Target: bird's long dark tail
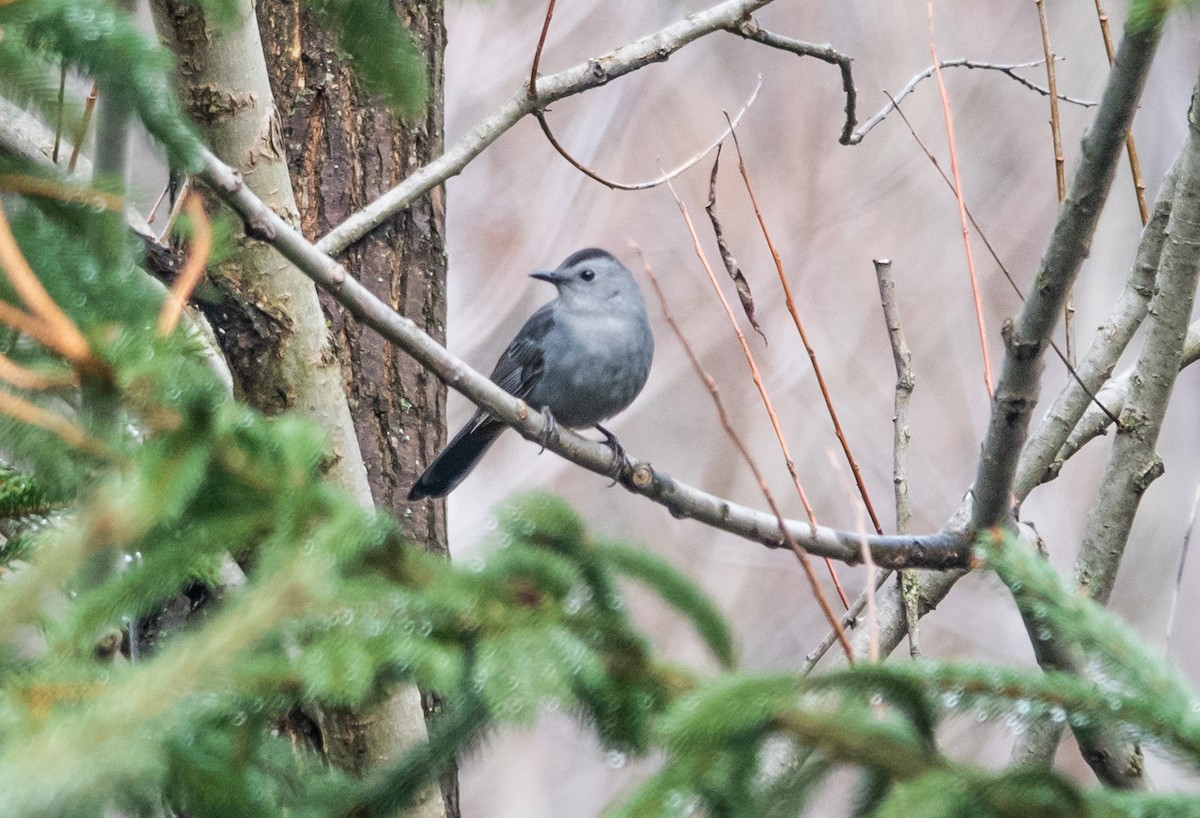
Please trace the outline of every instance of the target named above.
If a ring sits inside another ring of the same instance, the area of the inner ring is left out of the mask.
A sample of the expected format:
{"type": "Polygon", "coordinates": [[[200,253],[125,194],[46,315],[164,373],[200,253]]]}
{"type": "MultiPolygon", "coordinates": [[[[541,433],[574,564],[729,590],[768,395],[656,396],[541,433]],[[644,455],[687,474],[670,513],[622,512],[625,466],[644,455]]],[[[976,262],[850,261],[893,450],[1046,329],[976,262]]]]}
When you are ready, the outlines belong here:
{"type": "Polygon", "coordinates": [[[473,417],[456,435],[439,455],[432,461],[414,484],[408,495],[409,502],[429,497],[442,498],[459,485],[475,466],[506,426],[502,423],[491,418],[473,417]]]}

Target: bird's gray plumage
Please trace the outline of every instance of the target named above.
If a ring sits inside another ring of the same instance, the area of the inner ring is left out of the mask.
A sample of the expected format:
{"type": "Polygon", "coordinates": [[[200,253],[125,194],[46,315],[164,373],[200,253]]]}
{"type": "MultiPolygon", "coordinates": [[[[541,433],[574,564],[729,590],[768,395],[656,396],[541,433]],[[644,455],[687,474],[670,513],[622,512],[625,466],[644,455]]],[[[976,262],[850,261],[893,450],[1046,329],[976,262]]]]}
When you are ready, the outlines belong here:
{"type": "MultiPolygon", "coordinates": [[[[653,356],[653,339],[642,295],[630,271],[610,253],[595,247],[572,253],[555,271],[532,273],[533,277],[555,284],[559,296],[533,314],[501,356],[490,378],[501,388],[538,410],[548,409],[556,422],[574,429],[595,426],[626,408],[638,395],[646,382],[653,356]]],[[[463,480],[506,426],[480,409],[420,476],[409,493],[409,500],[445,496],[463,480]]]]}

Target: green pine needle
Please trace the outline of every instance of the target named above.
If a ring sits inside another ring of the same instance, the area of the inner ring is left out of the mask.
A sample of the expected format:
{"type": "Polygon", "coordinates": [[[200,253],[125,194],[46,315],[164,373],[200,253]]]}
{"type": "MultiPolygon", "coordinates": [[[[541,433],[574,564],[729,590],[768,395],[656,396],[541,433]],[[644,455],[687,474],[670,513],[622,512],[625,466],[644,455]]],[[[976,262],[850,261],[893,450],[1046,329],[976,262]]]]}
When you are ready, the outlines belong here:
{"type": "Polygon", "coordinates": [[[604,542],[596,546],[601,560],[618,572],[645,583],[678,612],[687,617],[705,643],[724,668],[732,668],[735,662],[732,635],[724,619],[711,602],[698,588],[667,563],[644,549],[633,548],[617,542],[604,542]]]}
{"type": "Polygon", "coordinates": [[[428,87],[424,57],[399,19],[390,0],[308,0],[308,6],[319,14],[323,22],[337,34],[340,46],[354,68],[357,76],[368,91],[382,99],[395,113],[409,119],[419,116],[426,102],[428,87]]]}

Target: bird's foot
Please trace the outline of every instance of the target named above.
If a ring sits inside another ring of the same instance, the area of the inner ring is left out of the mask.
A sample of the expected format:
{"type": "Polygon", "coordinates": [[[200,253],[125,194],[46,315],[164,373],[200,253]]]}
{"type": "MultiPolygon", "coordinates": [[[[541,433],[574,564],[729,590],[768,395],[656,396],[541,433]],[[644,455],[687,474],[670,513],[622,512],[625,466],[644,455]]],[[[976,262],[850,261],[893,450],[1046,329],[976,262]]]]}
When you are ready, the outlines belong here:
{"type": "Polygon", "coordinates": [[[615,435],[599,424],[594,426],[605,438],[604,442],[612,451],[614,456],[612,476],[613,480],[609,487],[615,486],[627,469],[632,469],[632,464],[619,440],[615,435]]]}
{"type": "Polygon", "coordinates": [[[540,411],[544,418],[544,427],[539,437],[539,441],[541,444],[540,454],[544,452],[549,442],[558,436],[558,423],[548,406],[543,406],[540,411]]]}

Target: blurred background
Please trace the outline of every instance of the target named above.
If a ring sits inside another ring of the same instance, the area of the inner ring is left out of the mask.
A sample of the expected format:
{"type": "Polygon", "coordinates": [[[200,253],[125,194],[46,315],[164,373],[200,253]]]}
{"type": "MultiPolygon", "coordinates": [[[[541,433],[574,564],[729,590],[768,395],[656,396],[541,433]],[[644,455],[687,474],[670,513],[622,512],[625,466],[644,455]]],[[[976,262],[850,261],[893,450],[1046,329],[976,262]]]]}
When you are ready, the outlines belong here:
{"type": "MultiPolygon", "coordinates": [[[[548,117],[558,137],[578,159],[608,178],[638,182],[679,164],[711,142],[763,78],[762,91],[738,128],[748,170],[842,420],[885,528],[892,531],[892,412],[895,376],[871,259],[890,257],[917,381],[911,411],[910,490],[916,531],[935,531],[958,505],[972,479],[989,409],[955,198],[894,113],[852,148],[838,145],[845,101],[837,68],[720,33],[694,43],[663,63],[553,106],[548,117]]],[[[667,188],[614,192],[584,177],[553,152],[533,119],[526,119],[448,183],[450,349],[485,373],[527,316],[554,293],[525,273],[554,265],[575,249],[596,244],[618,253],[647,286],[631,241],[643,247],[688,338],[719,384],[733,417],[789,517],[804,517],[741,352],[691,247],[686,228],[667,188]]],[[[682,520],[509,434],[449,501],[450,547],[459,560],[487,547],[489,509],[515,491],[542,488],[569,498],[598,533],[625,537],[659,553],[705,588],[734,624],[745,668],[797,669],[827,630],[795,558],[682,520]]],[[[1058,210],[1048,100],[995,71],[946,69],[965,198],[1008,269],[1028,287],[1058,210]]],[[[769,346],[745,327],[820,522],[854,529],[862,512],[829,461],[838,446],[733,159],[727,151],[720,170],[717,207],[732,249],[750,283],[769,346]]],[[[639,781],[648,768],[605,753],[565,714],[551,713],[532,730],[495,734],[462,763],[463,814],[472,818],[590,816],[639,781]]],[[[764,509],[761,493],[718,423],[713,404],[650,298],[658,349],[650,383],[634,405],[610,424],[631,454],[707,491],[764,509]]],[[[1112,604],[1151,644],[1164,645],[1175,571],[1200,470],[1200,372],[1195,367],[1179,380],[1160,446],[1167,470],[1145,496],[1112,604]]],[[[852,55],[862,121],[931,63],[925,2],[798,3],[779,0],[756,17],[766,29],[852,55]]],[[[528,72],[546,6],[522,0],[449,4],[445,136],[452,144],[519,88],[528,72]]],[[[1033,661],[1026,634],[1005,591],[988,576],[971,576],[921,626],[925,655],[1027,664],[1033,661]]],[[[1197,19],[1179,11],[1171,19],[1134,126],[1150,202],[1184,138],[1186,109],[1200,60],[1197,19]]],[[[558,5],[542,62],[543,75],[569,67],[712,5],[708,1],[578,0],[558,5]]],[[[934,4],[939,57],[1020,64],[1043,57],[1035,3],[980,0],[934,4]]],[[[1125,280],[1141,226],[1125,161],[1075,291],[1078,343],[1084,350],[1125,280]]],[[[1069,572],[1108,449],[1100,439],[1071,461],[1059,480],[1034,492],[1022,511],[1045,538],[1056,566],[1069,572]]],[[[1055,0],[1046,5],[1061,94],[1098,100],[1108,69],[1093,0],[1055,0]]],[[[666,658],[702,668],[709,661],[686,627],[637,587],[628,589],[638,620],[666,658]]],[[[982,288],[993,366],[1002,360],[1000,325],[1020,304],[976,234],[972,245],[982,288]]],[[[1005,762],[1013,736],[1003,727],[962,719],[944,728],[946,744],[990,767],[1005,762]]],[[[1196,681],[1200,650],[1192,635],[1200,605],[1200,564],[1185,568],[1171,654],[1196,681]]],[[[918,134],[948,171],[945,126],[936,84],[930,79],[901,104],[918,134]]],[[[675,181],[720,274],[719,260],[704,211],[711,156],[675,181]]],[[[1068,179],[1090,109],[1060,105],[1068,179]]],[[[1148,748],[1150,777],[1161,790],[1183,785],[1181,774],[1148,748]]],[[[1048,355],[1044,396],[1052,398],[1067,378],[1061,364],[1048,355]]],[[[1072,776],[1092,780],[1076,751],[1065,744],[1059,759],[1072,776]]],[[[471,414],[466,399],[450,395],[450,432],[471,414]]],[[[863,570],[839,569],[851,597],[863,590],[863,570]]],[[[844,813],[839,794],[829,794],[812,815],[844,813]]],[[[1107,6],[1119,38],[1124,5],[1107,6]]],[[[1041,66],[1020,73],[1044,86],[1041,66]]]]}

